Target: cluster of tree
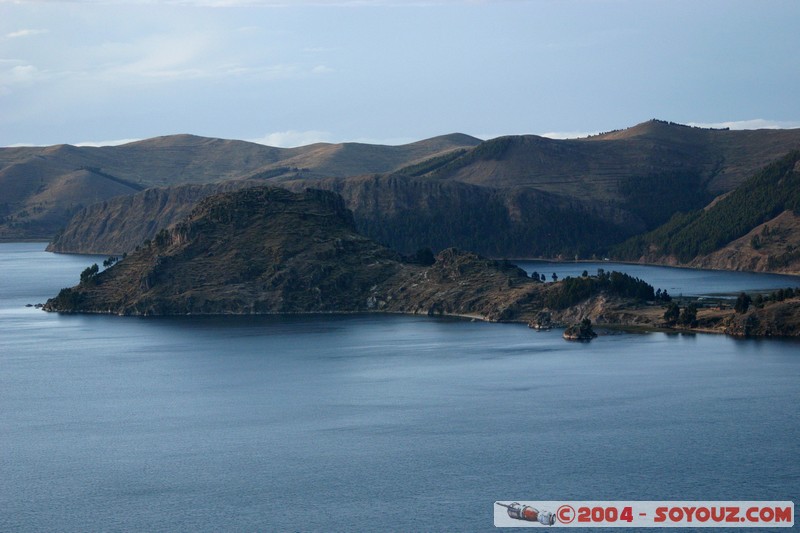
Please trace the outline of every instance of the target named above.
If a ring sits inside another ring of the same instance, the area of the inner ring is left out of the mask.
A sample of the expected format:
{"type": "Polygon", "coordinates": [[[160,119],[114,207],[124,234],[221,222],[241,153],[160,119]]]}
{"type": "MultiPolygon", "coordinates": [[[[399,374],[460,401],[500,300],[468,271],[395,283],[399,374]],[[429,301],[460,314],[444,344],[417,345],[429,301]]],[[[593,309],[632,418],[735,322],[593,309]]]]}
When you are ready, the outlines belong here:
{"type": "Polygon", "coordinates": [[[59,309],[75,309],[82,303],[84,296],[84,294],[71,288],[62,288],[55,298],[54,308],[59,309]]]}
{"type": "Polygon", "coordinates": [[[659,288],[655,293],[654,298],[656,302],[660,302],[667,303],[672,301],[671,297],[666,289],[663,290],[659,288]]]}
{"type": "Polygon", "coordinates": [[[599,269],[597,276],[583,276],[576,278],[568,277],[564,278],[558,290],[550,292],[545,299],[545,306],[556,309],[563,309],[576,304],[596,294],[603,292],[617,296],[645,301],[655,299],[655,294],[652,286],[640,279],[627,274],[615,271],[609,272],[599,269]]]}
{"type": "Polygon", "coordinates": [[[800,287],[795,289],[790,287],[789,288],[781,289],[774,291],[768,295],[757,294],[754,298],[743,292],[739,294],[734,305],[734,311],[739,314],[746,313],[751,305],[760,308],[769,303],[780,302],[800,295],[800,287]]]}
{"type": "Polygon", "coordinates": [[[759,308],[763,307],[765,304],[777,302],[781,302],[787,299],[800,296],[800,287],[796,288],[789,287],[784,289],[780,289],[767,295],[759,294],[756,295],[750,300],[753,305],[759,308]]]}
{"type": "Polygon", "coordinates": [[[435,256],[432,251],[429,247],[419,248],[416,253],[410,256],[405,256],[404,260],[409,263],[416,264],[423,266],[429,266],[434,265],[436,261],[435,256]]]}
{"type": "Polygon", "coordinates": [[[154,240],[156,246],[161,247],[169,243],[170,237],[169,231],[166,229],[162,229],[155,235],[154,240]]]}
{"type": "Polygon", "coordinates": [[[80,283],[87,283],[94,280],[99,272],[99,267],[96,263],[83,270],[80,276],[80,283]]]}
{"type": "Polygon", "coordinates": [[[103,261],[103,268],[107,268],[113,265],[118,262],[120,258],[116,256],[111,256],[109,257],[103,261]]]}
{"type": "Polygon", "coordinates": [[[647,234],[635,237],[613,248],[612,255],[622,259],[638,258],[654,246],[661,254],[676,256],[681,262],[687,262],[697,256],[710,253],[746,234],[755,227],[773,218],[788,208],[800,215],[800,173],[793,171],[800,158],[800,151],[795,151],[767,166],[709,209],[676,214],[666,224],[647,234]]]}
{"type": "Polygon", "coordinates": [[[686,327],[696,327],[698,323],[697,320],[697,307],[694,303],[688,304],[682,311],[676,302],[670,302],[663,316],[664,319],[668,326],[673,326],[678,325],[686,327]]]}
{"type": "Polygon", "coordinates": [[[745,313],[749,308],[752,302],[752,298],[746,293],[742,292],[738,296],[736,301],[734,305],[734,311],[739,314],[745,313]]]}
{"type": "MultiPolygon", "coordinates": [[[[544,273],[540,274],[536,271],[533,271],[530,277],[535,280],[539,281],[544,282],[546,281],[547,277],[544,273]]],[[[553,282],[558,282],[558,276],[555,272],[551,274],[551,278],[553,282]]],[[[588,276],[588,272],[584,271],[585,275],[588,276]]]]}

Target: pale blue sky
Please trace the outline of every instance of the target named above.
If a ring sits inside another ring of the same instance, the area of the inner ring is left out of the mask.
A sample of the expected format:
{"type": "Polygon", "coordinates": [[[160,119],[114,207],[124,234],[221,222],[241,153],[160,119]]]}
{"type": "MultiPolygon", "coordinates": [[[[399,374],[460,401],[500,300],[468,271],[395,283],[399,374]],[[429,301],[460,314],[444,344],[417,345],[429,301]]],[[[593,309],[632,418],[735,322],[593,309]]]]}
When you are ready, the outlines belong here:
{"type": "Polygon", "coordinates": [[[796,0],[624,0],[390,1],[188,0],[168,2],[141,0],[0,2],[0,145],[104,142],[180,133],[260,141],[276,145],[299,145],[320,140],[399,143],[457,131],[485,138],[508,134],[578,134],[626,127],[651,118],[698,124],[733,123],[733,127],[800,127],[800,3],[796,0]]]}

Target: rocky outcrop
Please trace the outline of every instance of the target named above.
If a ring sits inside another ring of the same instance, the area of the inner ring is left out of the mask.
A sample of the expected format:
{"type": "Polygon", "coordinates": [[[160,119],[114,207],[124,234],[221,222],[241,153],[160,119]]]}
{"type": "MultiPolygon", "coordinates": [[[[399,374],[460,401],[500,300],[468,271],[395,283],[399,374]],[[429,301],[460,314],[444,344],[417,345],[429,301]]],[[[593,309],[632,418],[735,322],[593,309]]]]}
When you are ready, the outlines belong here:
{"type": "Polygon", "coordinates": [[[573,324],[565,329],[562,335],[563,339],[570,340],[587,342],[598,336],[592,327],[591,322],[587,317],[579,323],[573,324]]]}
{"type": "Polygon", "coordinates": [[[787,337],[800,337],[800,298],[793,298],[779,302],[773,302],[761,307],[751,307],[746,313],[738,314],[731,314],[723,323],[724,332],[730,335],[740,337],[770,337],[774,336],[787,337]]]}

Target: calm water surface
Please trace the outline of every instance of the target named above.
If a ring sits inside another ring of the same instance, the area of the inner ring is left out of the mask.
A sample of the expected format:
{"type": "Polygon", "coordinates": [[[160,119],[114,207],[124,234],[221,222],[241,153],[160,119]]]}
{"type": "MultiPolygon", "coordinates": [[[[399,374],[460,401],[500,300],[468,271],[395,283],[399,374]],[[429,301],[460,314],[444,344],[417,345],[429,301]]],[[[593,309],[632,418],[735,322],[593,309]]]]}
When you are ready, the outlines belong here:
{"type": "Polygon", "coordinates": [[[553,272],[561,279],[567,276],[578,277],[585,271],[592,275],[596,274],[598,269],[621,271],[644,280],[657,289],[667,290],[673,296],[727,296],[734,297],[742,291],[753,292],[770,292],[777,289],[791,287],[800,287],[800,276],[743,272],[718,271],[608,262],[567,262],[519,261],[515,263],[530,274],[535,271],[546,276],[546,281],[551,282],[553,272]]]}
{"type": "Polygon", "coordinates": [[[137,318],[56,315],[23,306],[42,301],[76,280],[80,271],[97,258],[45,254],[40,244],[2,244],[0,256],[0,531],[491,531],[495,500],[695,500],[797,500],[800,474],[800,343],[776,341],[737,341],[722,336],[646,334],[601,336],[589,344],[566,343],[558,331],[535,332],[523,326],[399,316],[319,316],[280,318],[137,318]]]}

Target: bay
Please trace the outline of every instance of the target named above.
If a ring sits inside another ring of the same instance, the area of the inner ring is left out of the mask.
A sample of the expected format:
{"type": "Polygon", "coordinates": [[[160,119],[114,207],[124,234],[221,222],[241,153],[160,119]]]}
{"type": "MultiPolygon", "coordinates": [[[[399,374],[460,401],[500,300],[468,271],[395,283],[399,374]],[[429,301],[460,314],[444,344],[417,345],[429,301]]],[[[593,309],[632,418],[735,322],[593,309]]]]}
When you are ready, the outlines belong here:
{"type": "Polygon", "coordinates": [[[734,297],[743,291],[750,292],[770,292],[777,289],[800,287],[800,276],[760,273],[710,270],[611,262],[607,261],[596,262],[515,261],[515,263],[531,275],[534,271],[545,275],[546,281],[551,282],[553,272],[561,279],[567,276],[580,277],[584,271],[594,276],[600,268],[606,271],[620,271],[641,279],[652,285],[656,289],[667,290],[671,295],[693,297],[713,296],[734,297]]]}
{"type": "MultiPolygon", "coordinates": [[[[491,531],[496,500],[792,500],[800,488],[800,343],[780,340],[739,340],[713,335],[626,334],[602,336],[588,344],[565,343],[558,331],[535,332],[524,326],[421,317],[368,315],[342,316],[148,318],[49,314],[24,305],[43,301],[77,280],[80,271],[98,258],[46,254],[41,244],[1,244],[0,255],[0,531],[491,531]]],[[[702,287],[713,286],[718,273],[702,271],[702,287]]]]}

